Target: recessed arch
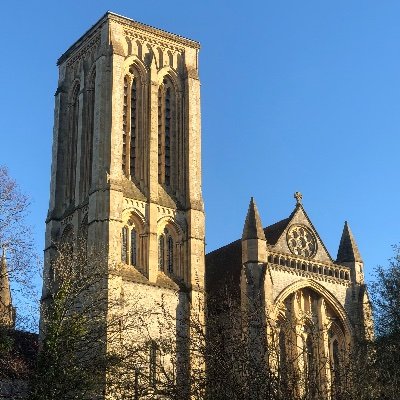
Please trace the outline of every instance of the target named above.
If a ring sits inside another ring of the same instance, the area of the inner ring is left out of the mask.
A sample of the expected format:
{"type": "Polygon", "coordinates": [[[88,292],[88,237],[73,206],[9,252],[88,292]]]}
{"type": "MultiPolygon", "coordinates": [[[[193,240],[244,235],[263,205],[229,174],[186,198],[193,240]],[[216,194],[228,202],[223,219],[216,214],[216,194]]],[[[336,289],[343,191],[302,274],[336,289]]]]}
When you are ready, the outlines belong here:
{"type": "Polygon", "coordinates": [[[171,81],[177,93],[182,91],[182,85],[178,76],[174,69],[170,66],[165,66],[159,70],[157,74],[158,84],[162,86],[164,79],[169,78],[171,81]]]}
{"type": "Polygon", "coordinates": [[[343,307],[333,294],[327,289],[319,283],[312,279],[304,279],[293,283],[281,291],[279,295],[276,298],[274,303],[272,315],[274,319],[278,317],[281,307],[286,298],[300,289],[309,288],[313,290],[321,296],[332,308],[335,312],[340,318],[345,330],[346,337],[350,343],[354,335],[354,331],[351,325],[350,320],[347,313],[343,307]]]}
{"type": "Polygon", "coordinates": [[[176,239],[181,238],[183,234],[183,229],[180,225],[173,217],[169,216],[164,216],[160,218],[159,218],[157,222],[157,231],[160,235],[166,228],[171,227],[176,237],[176,239]]]}
{"type": "Polygon", "coordinates": [[[122,216],[122,220],[124,224],[133,224],[139,231],[139,233],[144,233],[146,224],[146,220],[144,216],[139,210],[127,209],[123,211],[122,216]]]}
{"type": "Polygon", "coordinates": [[[65,226],[62,232],[60,241],[63,243],[65,243],[73,240],[74,234],[74,228],[72,224],[69,224],[65,226]]]}
{"type": "Polygon", "coordinates": [[[135,68],[137,70],[141,80],[141,83],[144,84],[146,83],[146,77],[148,73],[148,70],[145,64],[135,55],[130,55],[124,60],[123,65],[123,70],[125,74],[129,73],[131,67],[135,68]]]}

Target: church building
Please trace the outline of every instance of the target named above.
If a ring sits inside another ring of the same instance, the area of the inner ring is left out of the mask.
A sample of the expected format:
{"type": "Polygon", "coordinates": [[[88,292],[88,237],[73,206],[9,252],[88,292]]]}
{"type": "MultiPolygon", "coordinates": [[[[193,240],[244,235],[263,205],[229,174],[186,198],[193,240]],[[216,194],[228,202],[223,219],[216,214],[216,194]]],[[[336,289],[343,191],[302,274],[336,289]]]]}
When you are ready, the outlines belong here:
{"type": "MultiPolygon", "coordinates": [[[[87,250],[101,248],[109,297],[123,298],[128,303],[140,295],[140,304],[155,310],[161,301],[174,316],[189,315],[200,309],[198,319],[211,315],[204,304],[226,287],[239,304],[246,331],[252,337],[254,314],[264,322],[255,334],[258,339],[247,348],[249,354],[262,353],[269,345],[271,338],[276,336],[279,344],[275,364],[279,361],[294,364],[304,374],[314,365],[324,363],[324,370],[318,377],[318,385],[328,386],[341,354],[349,349],[356,338],[364,337],[371,324],[369,305],[364,283],[364,266],[349,226],[345,224],[336,261],[331,257],[303,207],[301,193],[296,193],[296,205],[289,217],[264,229],[254,200],[250,202],[242,238],[205,256],[205,223],[201,181],[201,133],[199,55],[200,46],[198,42],[108,12],[58,59],[59,77],[55,98],[54,129],[49,210],[47,217],[44,280],[52,279],[51,265],[56,255],[56,244],[60,242],[78,243],[83,238],[87,250]],[[318,337],[312,331],[318,326],[318,337]]],[[[188,382],[196,360],[189,351],[183,350],[172,362],[178,363],[176,380],[188,382]]],[[[149,372],[153,377],[155,352],[158,330],[153,328],[149,372]]],[[[176,322],[176,335],[186,331],[190,342],[192,327],[176,322]]],[[[111,389],[105,382],[104,398],[113,398],[111,389]]],[[[105,342],[113,340],[106,329],[105,342]]],[[[42,297],[46,299],[46,287],[42,297]]]]}

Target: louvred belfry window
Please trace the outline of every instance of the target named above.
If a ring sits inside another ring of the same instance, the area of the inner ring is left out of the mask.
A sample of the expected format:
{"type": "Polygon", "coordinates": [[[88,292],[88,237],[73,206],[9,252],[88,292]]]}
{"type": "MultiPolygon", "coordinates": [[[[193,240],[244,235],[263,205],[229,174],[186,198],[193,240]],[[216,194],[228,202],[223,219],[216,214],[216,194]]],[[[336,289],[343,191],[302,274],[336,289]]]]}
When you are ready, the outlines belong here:
{"type": "Polygon", "coordinates": [[[124,79],[124,87],[123,108],[123,138],[122,159],[122,169],[125,175],[127,175],[127,148],[128,126],[127,122],[128,118],[128,79],[126,76],[124,79]]]}
{"type": "Polygon", "coordinates": [[[138,173],[139,171],[138,164],[138,144],[140,141],[141,128],[140,121],[142,121],[139,111],[143,95],[143,86],[140,79],[140,75],[134,67],[130,67],[130,73],[124,77],[123,113],[122,167],[123,173],[129,179],[139,179],[138,173]]]}
{"type": "Polygon", "coordinates": [[[171,168],[170,162],[171,140],[171,88],[167,87],[165,95],[165,116],[164,114],[165,122],[165,184],[170,186],[170,166],[171,168]]]}
{"type": "Polygon", "coordinates": [[[172,186],[172,172],[173,164],[172,160],[173,154],[173,146],[175,135],[175,122],[174,118],[176,97],[174,87],[170,79],[165,78],[158,92],[158,167],[159,165],[158,175],[159,183],[169,186],[172,186]]]}
{"type": "Polygon", "coordinates": [[[158,178],[160,183],[162,183],[163,179],[163,133],[162,112],[162,88],[159,88],[158,93],[158,178]]]}
{"type": "Polygon", "coordinates": [[[67,156],[66,183],[67,181],[66,190],[66,200],[68,204],[74,203],[75,197],[75,186],[76,172],[77,150],[78,133],[79,121],[79,102],[80,86],[76,85],[73,92],[72,103],[70,106],[69,113],[70,111],[68,146],[67,156]]]}
{"type": "Polygon", "coordinates": [[[130,137],[130,176],[135,178],[136,174],[136,152],[137,130],[137,79],[133,78],[131,86],[131,102],[130,109],[131,113],[130,118],[131,116],[130,137]]]}

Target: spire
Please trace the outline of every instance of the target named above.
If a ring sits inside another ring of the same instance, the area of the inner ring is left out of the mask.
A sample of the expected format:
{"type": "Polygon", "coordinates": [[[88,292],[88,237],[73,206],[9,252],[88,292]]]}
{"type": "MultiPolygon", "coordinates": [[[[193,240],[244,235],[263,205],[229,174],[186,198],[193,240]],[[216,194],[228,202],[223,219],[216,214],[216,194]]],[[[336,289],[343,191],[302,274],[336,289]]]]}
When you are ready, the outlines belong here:
{"type": "Polygon", "coordinates": [[[10,287],[8,274],[5,253],[5,245],[2,249],[2,254],[0,268],[0,324],[10,325],[13,326],[14,324],[14,310],[12,306],[11,292],[10,287]]]}
{"type": "Polygon", "coordinates": [[[243,230],[242,239],[243,240],[255,239],[266,240],[258,210],[253,197],[251,198],[243,230]]]}
{"type": "Polygon", "coordinates": [[[346,220],[345,222],[341,238],[337,256],[337,262],[363,262],[357,246],[356,242],[348,224],[346,220]]]}

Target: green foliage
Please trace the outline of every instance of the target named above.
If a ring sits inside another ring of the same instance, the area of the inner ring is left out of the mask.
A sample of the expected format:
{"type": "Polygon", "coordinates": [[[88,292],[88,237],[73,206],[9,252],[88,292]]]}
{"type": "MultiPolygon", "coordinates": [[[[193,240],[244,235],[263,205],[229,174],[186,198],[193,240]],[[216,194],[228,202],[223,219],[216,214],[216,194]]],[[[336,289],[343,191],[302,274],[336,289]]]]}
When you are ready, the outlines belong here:
{"type": "Polygon", "coordinates": [[[86,253],[82,251],[76,251],[70,246],[60,244],[56,253],[45,289],[45,296],[42,303],[43,341],[37,364],[36,373],[31,386],[30,400],[63,400],[92,398],[95,391],[100,387],[105,365],[105,352],[104,348],[105,336],[104,327],[106,295],[104,273],[102,275],[99,258],[89,267],[86,257],[86,253]]]}

